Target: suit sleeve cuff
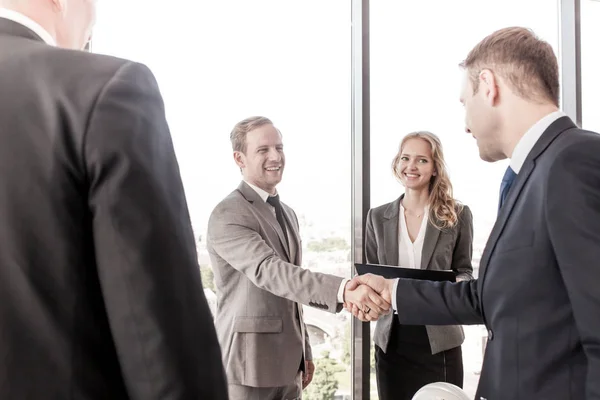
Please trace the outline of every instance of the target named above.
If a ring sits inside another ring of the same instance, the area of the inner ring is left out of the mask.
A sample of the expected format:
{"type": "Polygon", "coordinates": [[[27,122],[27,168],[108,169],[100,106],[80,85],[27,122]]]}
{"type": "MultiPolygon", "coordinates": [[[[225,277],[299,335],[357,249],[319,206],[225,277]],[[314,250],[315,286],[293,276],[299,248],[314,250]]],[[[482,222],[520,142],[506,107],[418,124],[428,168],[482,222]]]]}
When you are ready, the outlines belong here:
{"type": "Polygon", "coordinates": [[[348,279],[343,279],[340,285],[338,290],[337,299],[338,303],[343,304],[344,302],[344,291],[346,283],[350,280],[348,279]]]}
{"type": "Polygon", "coordinates": [[[396,279],[393,287],[392,296],[392,306],[393,310],[397,312],[398,308],[397,305],[397,290],[399,279],[396,279]]]}

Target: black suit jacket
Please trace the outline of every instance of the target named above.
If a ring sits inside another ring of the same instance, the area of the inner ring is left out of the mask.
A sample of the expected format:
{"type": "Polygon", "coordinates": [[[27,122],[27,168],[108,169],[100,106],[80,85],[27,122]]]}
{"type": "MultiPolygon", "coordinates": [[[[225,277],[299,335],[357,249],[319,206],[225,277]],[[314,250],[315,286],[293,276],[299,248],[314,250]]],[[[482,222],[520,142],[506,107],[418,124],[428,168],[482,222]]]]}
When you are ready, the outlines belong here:
{"type": "Polygon", "coordinates": [[[426,324],[485,324],[490,332],[476,399],[499,400],[537,399],[558,400],[600,400],[600,136],[595,133],[578,129],[568,117],[561,117],[545,131],[528,156],[509,193],[482,256],[479,280],[459,283],[432,283],[403,280],[398,282],[397,297],[400,322],[426,324]]]}
{"type": "Polygon", "coordinates": [[[159,90],[151,73],[145,66],[116,58],[50,47],[26,27],[5,19],[0,21],[0,399],[47,400],[82,399],[227,399],[226,384],[213,322],[201,285],[195,246],[184,193],[159,90]]]}

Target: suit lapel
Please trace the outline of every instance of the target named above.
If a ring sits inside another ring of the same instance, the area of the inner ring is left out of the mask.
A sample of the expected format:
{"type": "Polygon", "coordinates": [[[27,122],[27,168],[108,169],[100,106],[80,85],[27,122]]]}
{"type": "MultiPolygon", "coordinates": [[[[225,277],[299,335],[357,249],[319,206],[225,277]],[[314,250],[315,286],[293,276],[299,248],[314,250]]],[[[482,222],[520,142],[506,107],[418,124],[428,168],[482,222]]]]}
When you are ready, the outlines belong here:
{"type": "Polygon", "coordinates": [[[288,260],[293,260],[290,256],[290,250],[281,228],[276,218],[271,206],[261,199],[257,192],[244,182],[242,181],[239,186],[238,189],[242,194],[256,209],[264,220],[266,220],[276,233],[283,249],[288,260]]]}
{"type": "Polygon", "coordinates": [[[290,240],[289,246],[290,250],[290,261],[296,265],[300,265],[301,261],[299,257],[301,250],[300,245],[300,239],[298,229],[295,218],[292,214],[291,209],[287,205],[283,204],[284,215],[287,222],[288,231],[288,235],[290,240]]]}
{"type": "Polygon", "coordinates": [[[399,198],[390,204],[389,205],[384,214],[383,233],[384,237],[385,259],[382,264],[386,265],[397,266],[399,262],[398,256],[399,248],[399,208],[403,195],[399,198]]]}
{"type": "MultiPolygon", "coordinates": [[[[421,262],[421,269],[427,269],[428,267],[438,241],[441,231],[428,220],[426,226],[426,230],[423,245],[422,255],[421,262]]],[[[432,217],[435,218],[435,216],[432,217]]]]}
{"type": "Polygon", "coordinates": [[[527,159],[523,165],[503,205],[500,213],[491,233],[480,262],[480,275],[483,279],[491,255],[508,219],[513,208],[524,186],[532,172],[535,166],[535,162],[533,160],[527,159]]]}
{"type": "Polygon", "coordinates": [[[576,128],[576,125],[567,117],[561,117],[549,126],[534,146],[525,161],[510,190],[496,222],[493,228],[481,258],[480,265],[480,293],[482,290],[486,271],[490,258],[497,243],[517,201],[521,192],[529,178],[535,167],[535,161],[558,136],[567,129],[576,128]]]}

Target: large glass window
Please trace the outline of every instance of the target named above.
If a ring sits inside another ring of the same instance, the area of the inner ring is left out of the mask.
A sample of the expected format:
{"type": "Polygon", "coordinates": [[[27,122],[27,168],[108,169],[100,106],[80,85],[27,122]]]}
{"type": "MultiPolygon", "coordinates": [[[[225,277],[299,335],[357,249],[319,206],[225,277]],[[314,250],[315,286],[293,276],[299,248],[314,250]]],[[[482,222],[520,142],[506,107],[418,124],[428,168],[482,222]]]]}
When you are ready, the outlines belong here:
{"type": "MultiPolygon", "coordinates": [[[[300,219],[304,267],[345,276],[350,275],[351,195],[350,157],[351,89],[351,2],[343,0],[283,2],[279,0],[229,0],[193,2],[174,0],[168,4],[141,0],[105,0],[99,3],[98,23],[94,35],[93,51],[127,58],[147,64],[155,74],[163,94],[197,240],[198,256],[208,301],[215,301],[210,262],[205,247],[207,220],[214,206],[238,185],[241,177],[232,159],[228,135],[235,122],[254,114],[271,118],[283,134],[287,161],[286,172],[279,190],[283,200],[294,208],[300,219]]],[[[495,29],[513,25],[528,26],[558,49],[558,0],[474,0],[378,1],[370,1],[371,101],[371,206],[377,206],[393,200],[402,193],[402,186],[394,179],[389,166],[403,135],[416,130],[430,130],[442,138],[456,198],[469,206],[474,214],[475,236],[473,260],[476,277],[479,259],[496,218],[499,183],[507,162],[489,164],[480,160],[474,140],[464,132],[463,111],[458,99],[462,73],[457,66],[474,44],[495,29]]],[[[333,315],[305,306],[305,316],[317,361],[317,374],[305,399],[323,398],[323,388],[331,386],[336,399],[350,399],[350,327],[348,313],[333,315]]],[[[582,0],[583,122],[585,128],[600,130],[600,119],[593,110],[599,60],[593,47],[600,15],[600,1],[582,0]]],[[[465,390],[474,396],[485,342],[485,328],[475,326],[465,327],[467,339],[464,344],[465,390]]],[[[377,399],[375,379],[371,381],[371,399],[377,399]]]]}
{"type": "MultiPolygon", "coordinates": [[[[507,162],[489,164],[480,160],[475,140],[464,132],[464,115],[459,99],[461,73],[458,64],[475,44],[496,29],[517,25],[531,28],[557,50],[558,42],[558,6],[556,1],[540,0],[519,1],[463,0],[458,1],[429,0],[425,1],[370,1],[371,61],[371,206],[375,207],[393,200],[403,193],[403,188],[393,177],[390,166],[402,137],[412,131],[427,130],[437,134],[442,140],[456,198],[471,208],[474,216],[474,247],[473,262],[476,276],[479,259],[496,218],[499,187],[507,162]]],[[[462,347],[465,371],[464,388],[473,397],[481,365],[485,331],[482,326],[469,326],[464,328],[467,338],[462,347]]],[[[372,388],[376,387],[375,380],[371,381],[372,388]]]]}
{"type": "MultiPolygon", "coordinates": [[[[215,299],[209,259],[205,247],[207,220],[214,206],[239,185],[241,175],[232,158],[229,133],[235,123],[246,117],[260,114],[270,118],[283,134],[287,163],[283,181],[278,189],[283,201],[295,209],[300,221],[300,231],[303,242],[303,266],[313,270],[345,276],[350,276],[351,170],[350,150],[351,142],[351,3],[344,0],[329,1],[316,0],[290,1],[264,0],[172,1],[168,3],[143,0],[106,0],[99,3],[98,23],[94,35],[93,51],[132,59],[147,64],[155,74],[164,97],[169,122],[180,166],[197,241],[198,255],[208,299],[215,299]]],[[[305,314],[317,367],[316,375],[304,398],[320,400],[327,391],[341,399],[350,395],[350,318],[348,313],[334,315],[305,306],[305,314]]]]}
{"type": "Polygon", "coordinates": [[[582,128],[600,132],[600,114],[598,110],[600,107],[600,94],[598,91],[600,87],[600,55],[598,51],[598,43],[600,36],[600,1],[596,0],[581,0],[581,62],[582,72],[582,128]]]}

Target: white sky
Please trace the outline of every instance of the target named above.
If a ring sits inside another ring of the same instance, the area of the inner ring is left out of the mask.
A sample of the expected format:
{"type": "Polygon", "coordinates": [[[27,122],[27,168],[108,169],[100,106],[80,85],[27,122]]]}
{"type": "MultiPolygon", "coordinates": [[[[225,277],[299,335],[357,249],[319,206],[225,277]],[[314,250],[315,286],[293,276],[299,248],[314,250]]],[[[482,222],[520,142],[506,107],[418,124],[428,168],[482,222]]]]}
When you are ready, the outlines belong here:
{"type": "MultiPolygon", "coordinates": [[[[254,114],[271,118],[284,135],[287,166],[280,192],[285,202],[318,224],[349,229],[351,193],[350,159],[351,97],[351,13],[349,0],[194,0],[172,0],[168,3],[155,0],[101,0],[94,38],[93,51],[127,58],[146,63],[156,75],[164,98],[195,229],[202,233],[213,206],[238,185],[240,175],[232,159],[228,135],[235,122],[254,114]]],[[[460,71],[457,66],[473,45],[495,29],[513,25],[528,26],[558,50],[558,0],[439,0],[417,1],[371,0],[371,204],[375,206],[392,200],[403,191],[391,175],[389,166],[402,136],[414,130],[429,130],[441,136],[457,198],[474,209],[476,241],[482,246],[496,217],[499,184],[507,162],[489,164],[480,160],[474,140],[463,131],[463,109],[459,102],[460,71]]],[[[600,116],[597,112],[600,62],[596,50],[600,29],[600,2],[582,0],[584,127],[600,129],[600,116]]]]}

